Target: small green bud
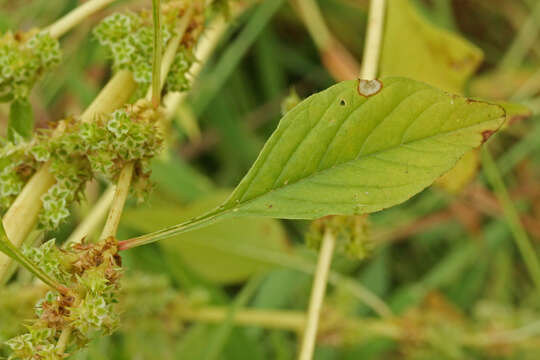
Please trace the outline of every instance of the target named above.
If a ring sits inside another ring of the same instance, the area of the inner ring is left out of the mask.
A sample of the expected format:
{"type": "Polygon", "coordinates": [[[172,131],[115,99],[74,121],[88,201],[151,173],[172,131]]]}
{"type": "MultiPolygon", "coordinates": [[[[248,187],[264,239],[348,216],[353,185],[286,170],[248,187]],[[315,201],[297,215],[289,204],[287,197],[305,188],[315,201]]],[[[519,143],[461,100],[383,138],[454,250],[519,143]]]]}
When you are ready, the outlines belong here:
{"type": "Polygon", "coordinates": [[[282,116],[286,116],[284,115],[289,112],[293,108],[301,102],[301,100],[294,87],[291,87],[290,90],[289,94],[286,98],[285,97],[281,103],[281,112],[282,116]]]}

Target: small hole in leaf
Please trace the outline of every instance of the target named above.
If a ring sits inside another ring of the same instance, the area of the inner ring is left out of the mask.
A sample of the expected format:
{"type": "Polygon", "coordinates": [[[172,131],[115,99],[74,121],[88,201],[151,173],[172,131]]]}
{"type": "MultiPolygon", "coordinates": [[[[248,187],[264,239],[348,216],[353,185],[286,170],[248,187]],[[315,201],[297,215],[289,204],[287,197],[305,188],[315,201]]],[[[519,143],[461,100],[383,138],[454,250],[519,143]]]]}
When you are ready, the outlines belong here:
{"type": "Polygon", "coordinates": [[[346,101],[343,99],[340,100],[340,105],[343,106],[347,105],[346,104],[346,101]]]}

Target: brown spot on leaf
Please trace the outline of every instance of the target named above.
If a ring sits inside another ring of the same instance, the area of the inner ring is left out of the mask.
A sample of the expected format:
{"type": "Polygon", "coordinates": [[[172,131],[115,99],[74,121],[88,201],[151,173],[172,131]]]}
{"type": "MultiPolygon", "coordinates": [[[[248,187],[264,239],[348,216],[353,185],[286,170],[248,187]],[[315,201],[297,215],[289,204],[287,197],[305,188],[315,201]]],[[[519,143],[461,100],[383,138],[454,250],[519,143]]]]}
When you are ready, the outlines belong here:
{"type": "Polygon", "coordinates": [[[268,208],[272,208],[273,206],[274,205],[270,204],[269,203],[268,208]]]}
{"type": "Polygon", "coordinates": [[[381,91],[383,87],[383,83],[379,80],[375,79],[371,80],[359,79],[357,90],[360,95],[365,97],[369,97],[375,95],[381,91]]]}
{"type": "Polygon", "coordinates": [[[489,138],[490,137],[496,132],[492,130],[487,130],[482,132],[482,138],[483,138],[482,142],[485,143],[489,138]]]}

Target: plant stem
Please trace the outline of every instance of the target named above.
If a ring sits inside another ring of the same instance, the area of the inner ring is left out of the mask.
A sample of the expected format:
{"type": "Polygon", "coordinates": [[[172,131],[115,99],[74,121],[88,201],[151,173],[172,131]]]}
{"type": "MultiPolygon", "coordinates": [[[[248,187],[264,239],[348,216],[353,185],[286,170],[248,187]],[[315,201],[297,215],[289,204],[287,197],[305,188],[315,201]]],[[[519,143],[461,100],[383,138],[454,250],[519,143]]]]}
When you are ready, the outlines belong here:
{"type": "Polygon", "coordinates": [[[129,163],[121,170],[117,184],[112,203],[107,219],[107,220],[101,235],[101,239],[103,240],[111,236],[115,237],[123,210],[125,202],[127,198],[134,168],[133,162],[129,163]]]}
{"type": "Polygon", "coordinates": [[[160,0],[152,0],[153,18],[154,32],[153,63],[152,68],[153,70],[152,77],[151,96],[152,102],[155,108],[158,108],[160,103],[161,87],[161,71],[162,49],[161,22],[161,9],[160,0]]]}
{"type": "Polygon", "coordinates": [[[362,79],[371,80],[376,78],[379,60],[379,57],[382,38],[385,9],[385,0],[371,0],[370,4],[367,29],[366,34],[365,46],[360,77],[362,79]]]}
{"type": "Polygon", "coordinates": [[[262,276],[258,275],[253,275],[243,287],[230,306],[223,321],[217,329],[213,333],[209,340],[203,359],[204,360],[216,360],[222,352],[222,349],[234,326],[234,319],[238,308],[245,307],[250,298],[251,298],[261,283],[262,276]]]}
{"type": "MultiPolygon", "coordinates": [[[[22,243],[36,224],[40,210],[42,205],[41,198],[55,182],[55,177],[48,171],[49,165],[46,163],[34,174],[24,187],[4,216],[2,220],[8,237],[15,247],[19,248],[22,243]]],[[[108,113],[122,106],[129,98],[136,87],[130,71],[122,70],[115,74],[92,103],[81,116],[81,121],[85,122],[91,121],[98,116],[108,113]]],[[[10,258],[0,253],[0,283],[2,283],[7,270],[11,262],[10,258]]]]}
{"type": "Polygon", "coordinates": [[[333,37],[330,32],[326,24],[319,8],[315,0],[297,0],[296,2],[302,19],[307,29],[316,45],[319,50],[327,49],[333,41],[333,37]]]}
{"type": "MultiPolygon", "coordinates": [[[[3,225],[8,238],[16,248],[20,247],[22,243],[28,236],[34,227],[41,209],[41,197],[55,182],[54,178],[48,170],[48,165],[46,164],[32,176],[21,192],[17,197],[2,219],[3,225]]],[[[4,278],[11,262],[11,258],[1,253],[0,254],[0,283],[3,283],[4,278]]]]}
{"type": "Polygon", "coordinates": [[[486,176],[486,178],[493,188],[496,196],[500,202],[503,208],[503,212],[505,216],[516,243],[529,273],[538,290],[540,291],[540,263],[526,231],[521,223],[518,213],[511,200],[503,180],[493,159],[487,148],[482,148],[482,162],[486,176]]]}
{"type": "MultiPolygon", "coordinates": [[[[159,107],[161,88],[164,84],[161,80],[162,76],[165,78],[172,64],[175,55],[186,30],[194,7],[190,7],[183,16],[177,28],[177,35],[169,41],[162,63],[161,46],[157,45],[161,43],[161,34],[159,22],[156,18],[160,16],[159,0],[153,0],[154,26],[154,32],[158,34],[154,38],[154,49],[159,49],[159,54],[154,52],[152,85],[147,95],[147,100],[151,99],[155,108],[159,107]]],[[[121,170],[113,200],[106,223],[102,232],[101,239],[103,240],[111,236],[116,236],[117,230],[129,190],[133,173],[134,163],[129,163],[121,170]]]]}
{"type": "Polygon", "coordinates": [[[307,321],[300,352],[299,360],[311,360],[314,352],[320,314],[324,298],[333,253],[336,241],[334,235],[330,230],[326,230],[323,238],[313,284],[310,300],[307,321]]]}
{"type": "Polygon", "coordinates": [[[54,38],[58,38],[62,36],[71,29],[77,25],[85,19],[106,6],[113,2],[115,0],[90,0],[76,8],[46,28],[44,30],[49,32],[50,36],[54,38]]]}
{"type": "Polygon", "coordinates": [[[123,106],[129,99],[135,90],[137,85],[133,79],[132,73],[127,70],[119,70],[109,81],[90,105],[83,113],[81,116],[81,122],[88,122],[92,121],[97,117],[111,112],[123,106]]]}
{"type": "MultiPolygon", "coordinates": [[[[291,311],[258,310],[254,309],[238,309],[234,315],[234,323],[238,325],[258,326],[270,329],[285,330],[289,330],[297,332],[301,332],[304,328],[306,323],[306,317],[305,312],[291,311]]],[[[182,304],[176,308],[173,316],[177,316],[180,320],[200,322],[221,323],[227,316],[228,308],[215,306],[197,307],[192,308],[182,304]]]]}
{"type": "Polygon", "coordinates": [[[499,68],[504,69],[519,67],[524,58],[536,39],[540,30],[540,2],[537,2],[534,8],[524,24],[520,28],[518,33],[511,45],[499,64],[499,68]]]}
{"type": "Polygon", "coordinates": [[[71,234],[64,244],[64,246],[74,243],[80,243],[84,237],[91,233],[105,218],[113,200],[115,193],[115,186],[111,184],[101,196],[92,208],[90,212],[71,234]]]}
{"type": "Polygon", "coordinates": [[[323,63],[326,68],[335,79],[339,81],[355,79],[358,75],[360,66],[354,57],[330,31],[317,4],[316,0],[296,0],[297,9],[310,35],[318,49],[323,63]]]}
{"type": "Polygon", "coordinates": [[[152,101],[157,108],[155,101],[160,102],[159,95],[164,84],[168,73],[171,67],[178,49],[186,31],[192,16],[194,9],[191,5],[186,11],[176,27],[176,35],[170,40],[162,57],[160,56],[159,63],[155,57],[154,60],[154,64],[156,67],[154,71],[156,78],[153,77],[152,85],[147,94],[146,95],[146,99],[152,101]]]}
{"type": "Polygon", "coordinates": [[[0,222],[0,251],[3,255],[15,260],[25,267],[29,271],[50,287],[58,291],[59,293],[66,294],[68,290],[65,286],[61,284],[50,276],[38,266],[27,258],[22,253],[9,239],[2,224],[0,222]]]}
{"type": "Polygon", "coordinates": [[[71,327],[67,326],[68,327],[64,327],[62,331],[56,347],[57,353],[58,355],[63,356],[67,347],[72,330],[71,327]]]}

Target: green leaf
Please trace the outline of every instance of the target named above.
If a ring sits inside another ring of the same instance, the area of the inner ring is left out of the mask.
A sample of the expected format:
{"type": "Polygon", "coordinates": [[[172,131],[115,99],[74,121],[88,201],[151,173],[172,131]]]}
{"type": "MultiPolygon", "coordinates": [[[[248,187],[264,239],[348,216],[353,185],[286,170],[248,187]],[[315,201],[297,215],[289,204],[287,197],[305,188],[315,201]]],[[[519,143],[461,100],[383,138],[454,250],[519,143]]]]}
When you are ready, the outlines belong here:
{"type": "Polygon", "coordinates": [[[388,4],[385,33],[381,54],[380,72],[382,77],[391,76],[406,76],[413,79],[426,82],[441,89],[455,93],[462,93],[464,85],[469,76],[476,70],[483,58],[482,51],[468,41],[449,31],[436,27],[425,20],[407,0],[391,0],[388,4]]]}
{"type": "Polygon", "coordinates": [[[121,242],[120,247],[124,249],[170,236],[207,223],[222,217],[243,215],[282,218],[312,219],[331,214],[348,215],[370,213],[401,203],[425,188],[450,169],[468,151],[480,145],[503,124],[506,112],[500,106],[445,93],[423,83],[403,78],[387,78],[380,85],[382,90],[368,98],[359,94],[359,81],[344,81],[308,98],[288,112],[264,147],[255,163],[227,201],[222,206],[200,218],[134,239],[121,242]]]}
{"type": "Polygon", "coordinates": [[[14,140],[16,133],[23,137],[27,139],[31,137],[34,126],[34,117],[32,107],[30,103],[27,99],[22,100],[16,100],[11,103],[9,116],[8,129],[8,140],[14,140]]]}
{"type": "MultiPolygon", "coordinates": [[[[258,218],[237,218],[228,220],[191,232],[177,236],[170,240],[159,243],[164,250],[178,258],[184,264],[199,275],[215,283],[225,284],[242,282],[258,271],[269,268],[269,264],[245,256],[233,254],[220,249],[219,245],[225,243],[238,242],[263,249],[278,251],[283,251],[288,248],[285,233],[279,222],[272,219],[258,218]]],[[[219,205],[226,197],[229,192],[219,192],[198,201],[187,207],[172,205],[127,211],[123,217],[123,224],[145,232],[154,231],[177,222],[181,219],[189,219],[219,205]]]]}

